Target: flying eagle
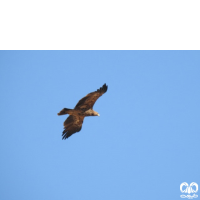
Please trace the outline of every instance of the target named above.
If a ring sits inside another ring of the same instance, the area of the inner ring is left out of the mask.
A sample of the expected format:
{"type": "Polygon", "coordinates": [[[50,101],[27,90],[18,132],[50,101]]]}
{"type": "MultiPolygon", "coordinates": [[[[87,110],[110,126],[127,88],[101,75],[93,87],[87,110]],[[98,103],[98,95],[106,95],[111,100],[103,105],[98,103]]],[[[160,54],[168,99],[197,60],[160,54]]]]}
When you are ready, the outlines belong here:
{"type": "Polygon", "coordinates": [[[101,88],[94,92],[92,92],[88,94],[78,102],[74,109],[63,108],[58,114],[59,115],[69,114],[69,117],[65,120],[64,125],[64,130],[62,134],[62,139],[65,139],[69,137],[73,134],[80,131],[81,130],[84,118],[88,116],[100,116],[99,113],[93,110],[93,107],[97,99],[104,94],[107,90],[108,87],[105,83],[101,88]]]}

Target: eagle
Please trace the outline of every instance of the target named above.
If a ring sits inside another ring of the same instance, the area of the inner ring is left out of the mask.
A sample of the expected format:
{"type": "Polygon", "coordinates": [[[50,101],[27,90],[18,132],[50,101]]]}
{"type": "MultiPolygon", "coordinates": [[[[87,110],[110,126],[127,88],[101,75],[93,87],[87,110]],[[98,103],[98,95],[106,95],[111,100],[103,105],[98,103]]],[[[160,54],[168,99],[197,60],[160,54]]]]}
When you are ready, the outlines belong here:
{"type": "Polygon", "coordinates": [[[84,97],[81,99],[79,101],[74,108],[74,109],[63,108],[57,115],[60,115],[69,114],[69,116],[64,122],[64,130],[62,134],[62,139],[65,139],[69,137],[73,134],[80,131],[81,130],[84,118],[88,116],[100,116],[99,113],[93,110],[93,107],[98,98],[104,94],[107,90],[108,88],[109,87],[105,84],[96,91],[88,94],[84,97]]]}

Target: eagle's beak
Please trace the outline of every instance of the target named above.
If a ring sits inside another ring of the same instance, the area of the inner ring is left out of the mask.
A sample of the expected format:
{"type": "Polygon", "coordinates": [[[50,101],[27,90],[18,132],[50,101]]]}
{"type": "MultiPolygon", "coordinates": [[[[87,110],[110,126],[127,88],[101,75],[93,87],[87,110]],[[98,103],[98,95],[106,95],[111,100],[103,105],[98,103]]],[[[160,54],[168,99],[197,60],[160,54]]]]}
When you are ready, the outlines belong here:
{"type": "Polygon", "coordinates": [[[97,115],[100,116],[100,114],[97,115]]]}

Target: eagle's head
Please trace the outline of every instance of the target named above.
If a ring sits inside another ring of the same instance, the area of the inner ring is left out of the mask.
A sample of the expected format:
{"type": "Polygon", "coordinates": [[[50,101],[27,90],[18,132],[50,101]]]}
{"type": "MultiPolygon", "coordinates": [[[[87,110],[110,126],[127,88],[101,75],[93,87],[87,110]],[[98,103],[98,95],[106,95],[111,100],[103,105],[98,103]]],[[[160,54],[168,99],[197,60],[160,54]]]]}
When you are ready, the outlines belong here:
{"type": "Polygon", "coordinates": [[[98,112],[94,111],[93,111],[92,115],[95,116],[100,116],[100,114],[98,112]]]}
{"type": "Polygon", "coordinates": [[[86,116],[100,116],[99,113],[91,109],[90,109],[84,112],[85,117],[86,116]]]}

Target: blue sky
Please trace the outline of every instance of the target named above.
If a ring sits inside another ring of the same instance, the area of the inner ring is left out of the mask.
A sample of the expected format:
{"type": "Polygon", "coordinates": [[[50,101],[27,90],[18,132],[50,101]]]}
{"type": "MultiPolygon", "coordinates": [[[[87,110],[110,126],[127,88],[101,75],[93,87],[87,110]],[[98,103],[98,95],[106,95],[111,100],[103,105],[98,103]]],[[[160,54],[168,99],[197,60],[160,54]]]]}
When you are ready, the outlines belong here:
{"type": "Polygon", "coordinates": [[[181,199],[180,184],[184,182],[200,184],[200,161],[199,157],[200,147],[199,143],[200,137],[200,91],[200,51],[0,51],[1,119],[1,133],[0,148],[1,154],[0,199],[5,200],[46,200],[78,200],[82,199],[91,200],[113,199],[140,200],[153,199],[172,200],[181,199]],[[105,82],[108,86],[108,92],[99,98],[94,106],[94,110],[100,113],[100,117],[89,117],[84,120],[82,130],[66,140],[62,140],[63,123],[67,116],[56,116],[62,108],[73,108],[79,100],[87,94],[101,87],[105,82]]]}

